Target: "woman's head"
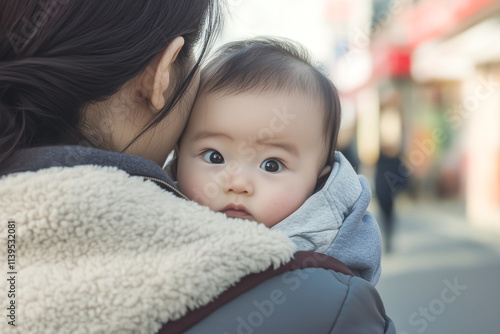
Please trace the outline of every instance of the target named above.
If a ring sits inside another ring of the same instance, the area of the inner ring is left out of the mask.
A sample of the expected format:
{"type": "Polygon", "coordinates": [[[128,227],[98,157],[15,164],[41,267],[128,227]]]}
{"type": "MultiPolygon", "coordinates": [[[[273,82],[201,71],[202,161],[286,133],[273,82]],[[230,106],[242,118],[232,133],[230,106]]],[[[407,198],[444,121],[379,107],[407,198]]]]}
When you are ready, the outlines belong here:
{"type": "MultiPolygon", "coordinates": [[[[18,149],[43,145],[87,143],[94,146],[112,150],[124,150],[151,158],[151,152],[143,152],[141,147],[128,146],[138,137],[150,136],[146,140],[152,140],[151,129],[157,127],[174,108],[188,109],[192,97],[185,96],[189,88],[196,85],[196,73],[200,60],[218,29],[220,11],[217,0],[105,0],[54,0],[48,1],[28,0],[2,1],[0,8],[0,163],[18,149]],[[193,61],[193,45],[204,36],[201,54],[197,62],[193,61]],[[121,134],[116,132],[129,130],[132,124],[135,128],[134,133],[121,134]]],[[[183,115],[176,116],[172,114],[171,119],[182,125],[183,115]]]]}

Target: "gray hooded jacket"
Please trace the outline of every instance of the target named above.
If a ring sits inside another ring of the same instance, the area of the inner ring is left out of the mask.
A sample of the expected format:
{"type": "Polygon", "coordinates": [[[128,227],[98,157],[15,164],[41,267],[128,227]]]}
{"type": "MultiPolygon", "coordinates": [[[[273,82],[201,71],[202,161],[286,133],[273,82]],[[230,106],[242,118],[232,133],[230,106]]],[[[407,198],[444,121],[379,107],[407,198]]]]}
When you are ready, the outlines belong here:
{"type": "Polygon", "coordinates": [[[381,273],[381,235],[377,222],[371,214],[366,211],[372,196],[369,184],[363,176],[357,175],[348,161],[340,152],[336,152],[336,161],[328,179],[323,187],[306,200],[304,204],[292,214],[276,225],[272,229],[284,232],[296,243],[298,251],[313,251],[323,253],[336,258],[345,263],[354,274],[365,279],[375,285],[378,281],[381,273]]]}

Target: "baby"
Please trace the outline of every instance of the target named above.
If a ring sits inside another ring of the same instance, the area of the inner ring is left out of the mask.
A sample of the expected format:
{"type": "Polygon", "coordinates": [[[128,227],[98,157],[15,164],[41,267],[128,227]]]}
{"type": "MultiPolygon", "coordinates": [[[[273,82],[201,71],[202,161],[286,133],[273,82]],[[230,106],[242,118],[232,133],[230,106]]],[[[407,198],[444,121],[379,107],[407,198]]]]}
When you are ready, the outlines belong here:
{"type": "Polygon", "coordinates": [[[179,190],[189,198],[229,217],[253,220],[288,234],[300,249],[326,253],[344,262],[357,275],[376,283],[380,274],[381,240],[377,224],[366,210],[371,198],[371,192],[365,178],[358,177],[346,159],[335,150],[340,124],[340,101],[334,85],[320,70],[313,66],[306,51],[292,42],[266,38],[234,42],[224,45],[214,59],[202,70],[200,88],[190,118],[178,145],[173,172],[178,182],[179,190]]]}

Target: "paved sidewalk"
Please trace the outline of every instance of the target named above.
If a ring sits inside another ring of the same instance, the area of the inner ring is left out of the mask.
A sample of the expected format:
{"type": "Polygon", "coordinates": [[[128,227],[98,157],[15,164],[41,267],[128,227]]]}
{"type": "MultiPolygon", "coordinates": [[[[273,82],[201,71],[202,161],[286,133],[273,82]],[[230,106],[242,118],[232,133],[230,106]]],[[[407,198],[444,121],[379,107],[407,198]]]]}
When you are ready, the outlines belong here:
{"type": "Polygon", "coordinates": [[[394,252],[383,256],[382,277],[377,286],[389,315],[395,323],[398,334],[426,333],[431,334],[466,334],[475,333],[479,334],[500,333],[500,235],[475,229],[466,222],[463,205],[457,201],[440,202],[422,201],[411,201],[405,198],[399,198],[396,211],[397,223],[394,239],[394,252]]]}

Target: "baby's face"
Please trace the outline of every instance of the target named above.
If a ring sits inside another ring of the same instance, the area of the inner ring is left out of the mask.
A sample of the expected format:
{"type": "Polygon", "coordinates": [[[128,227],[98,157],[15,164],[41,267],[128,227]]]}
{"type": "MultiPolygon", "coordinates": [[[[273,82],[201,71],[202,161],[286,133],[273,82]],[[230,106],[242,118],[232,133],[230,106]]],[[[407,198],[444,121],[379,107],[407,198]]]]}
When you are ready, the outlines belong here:
{"type": "Polygon", "coordinates": [[[218,212],[223,212],[229,217],[248,219],[263,223],[270,228],[299,208],[314,190],[317,180],[323,169],[326,157],[325,141],[323,133],[323,110],[308,94],[302,93],[271,92],[267,93],[249,92],[228,95],[200,92],[195,104],[180,145],[177,177],[180,190],[189,198],[218,212]]]}

